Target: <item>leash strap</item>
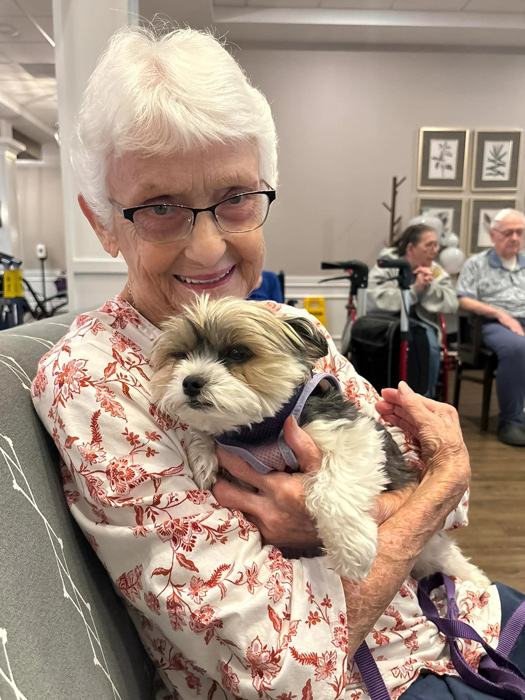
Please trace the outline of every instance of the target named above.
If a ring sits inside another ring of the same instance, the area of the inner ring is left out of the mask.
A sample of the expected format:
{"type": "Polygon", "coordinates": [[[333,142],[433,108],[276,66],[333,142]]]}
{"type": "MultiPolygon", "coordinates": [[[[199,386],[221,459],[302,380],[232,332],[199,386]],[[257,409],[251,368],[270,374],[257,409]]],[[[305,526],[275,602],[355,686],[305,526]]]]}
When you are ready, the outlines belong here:
{"type": "Polygon", "coordinates": [[[363,641],[354,655],[354,659],[357,665],[371,699],[374,700],[390,700],[390,696],[380,672],[366,641],[363,641]]]}
{"type": "MultiPolygon", "coordinates": [[[[426,618],[435,624],[439,631],[445,635],[449,644],[451,660],[460,677],[470,686],[490,695],[505,700],[525,700],[525,676],[508,658],[525,623],[525,601],[516,609],[501,632],[499,642],[496,650],[489,646],[471,626],[457,619],[459,612],[455,597],[455,584],[449,576],[437,573],[421,581],[418,588],[418,599],[422,610],[426,618]],[[481,661],[479,666],[481,673],[477,672],[467,663],[457,644],[456,638],[473,640],[481,644],[487,655],[481,661]],[[440,617],[437,608],[430,598],[430,591],[444,584],[447,597],[447,614],[445,618],[440,617]]],[[[388,700],[390,696],[368,645],[363,640],[354,657],[368,692],[372,700],[388,700]]]]}
{"type": "Polygon", "coordinates": [[[525,696],[525,677],[517,667],[507,658],[525,622],[525,602],[518,607],[501,633],[497,649],[491,648],[470,625],[457,619],[459,613],[455,597],[455,584],[448,576],[438,573],[420,582],[418,589],[418,599],[424,614],[446,637],[449,644],[451,659],[457,672],[468,685],[493,696],[507,700],[523,700],[525,696]],[[473,640],[482,645],[490,662],[480,666],[482,673],[475,671],[467,662],[460,651],[456,639],[458,638],[473,640]],[[441,618],[429,595],[433,589],[444,584],[447,597],[447,614],[445,618],[441,618]]]}

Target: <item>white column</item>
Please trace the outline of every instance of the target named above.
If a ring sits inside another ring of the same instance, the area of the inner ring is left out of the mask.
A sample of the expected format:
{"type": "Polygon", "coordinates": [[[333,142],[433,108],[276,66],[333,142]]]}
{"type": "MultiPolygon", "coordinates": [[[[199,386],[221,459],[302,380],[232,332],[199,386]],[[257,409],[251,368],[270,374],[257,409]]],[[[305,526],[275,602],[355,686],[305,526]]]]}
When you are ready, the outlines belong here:
{"type": "Polygon", "coordinates": [[[78,190],[69,159],[69,145],[75,118],[81,102],[82,95],[99,56],[104,49],[110,36],[121,26],[135,24],[138,18],[138,0],[88,0],[53,0],[53,15],[58,97],[59,126],[61,146],[61,159],[64,205],[65,238],[70,310],[93,308],[121,290],[125,279],[126,268],[123,261],[115,261],[104,252],[89,224],[80,211],[77,200],[78,190]]]}
{"type": "MultiPolygon", "coordinates": [[[[16,161],[18,153],[25,150],[25,146],[12,138],[1,135],[0,140],[0,251],[23,259],[22,241],[19,232],[19,221],[16,174],[16,161]]],[[[0,124],[0,130],[3,135],[5,131],[0,124]]]]}

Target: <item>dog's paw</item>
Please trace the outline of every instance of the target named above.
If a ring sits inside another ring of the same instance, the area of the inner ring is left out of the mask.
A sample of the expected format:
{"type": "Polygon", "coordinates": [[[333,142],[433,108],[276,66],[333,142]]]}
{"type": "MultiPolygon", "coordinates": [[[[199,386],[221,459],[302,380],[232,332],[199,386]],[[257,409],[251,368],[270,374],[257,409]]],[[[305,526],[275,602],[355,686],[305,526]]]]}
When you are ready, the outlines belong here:
{"type": "Polygon", "coordinates": [[[207,436],[194,434],[187,449],[189,463],[195,482],[199,489],[204,490],[209,490],[217,480],[218,466],[218,461],[214,451],[213,441],[207,436]]]}
{"type": "Polygon", "coordinates": [[[200,490],[210,490],[213,485],[217,480],[218,472],[218,461],[214,454],[209,454],[204,457],[200,455],[192,460],[192,469],[194,477],[194,480],[200,490]]]}

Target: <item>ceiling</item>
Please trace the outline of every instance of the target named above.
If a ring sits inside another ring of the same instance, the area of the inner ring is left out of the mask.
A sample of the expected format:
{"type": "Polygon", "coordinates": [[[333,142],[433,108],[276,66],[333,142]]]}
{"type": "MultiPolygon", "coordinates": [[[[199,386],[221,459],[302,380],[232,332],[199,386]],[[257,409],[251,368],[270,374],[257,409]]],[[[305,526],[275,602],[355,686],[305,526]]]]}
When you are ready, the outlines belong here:
{"type": "MultiPolygon", "coordinates": [[[[169,17],[182,25],[186,23],[196,28],[214,27],[232,43],[247,47],[334,49],[382,48],[424,50],[485,50],[522,53],[525,49],[525,0],[139,0],[140,15],[150,20],[157,12],[169,17]]],[[[54,71],[52,0],[0,0],[0,119],[6,119],[20,131],[41,142],[52,141],[57,117],[56,81],[54,71]]]]}
{"type": "Polygon", "coordinates": [[[20,131],[41,142],[53,139],[54,125],[57,120],[57,108],[56,81],[54,77],[54,49],[51,43],[53,34],[52,0],[0,0],[0,118],[8,120],[20,131]]]}
{"type": "Polygon", "coordinates": [[[429,11],[488,12],[525,13],[525,0],[213,0],[213,6],[300,8],[320,8],[366,10],[429,11]]]}

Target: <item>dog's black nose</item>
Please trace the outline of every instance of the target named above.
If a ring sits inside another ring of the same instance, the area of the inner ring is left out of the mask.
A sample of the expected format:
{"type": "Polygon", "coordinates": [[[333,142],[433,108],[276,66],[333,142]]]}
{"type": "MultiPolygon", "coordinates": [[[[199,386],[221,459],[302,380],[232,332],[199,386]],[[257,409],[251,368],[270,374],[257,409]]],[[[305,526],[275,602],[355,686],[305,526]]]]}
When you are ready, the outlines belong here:
{"type": "Polygon", "coordinates": [[[206,383],[206,380],[202,377],[198,375],[190,375],[185,377],[182,383],[184,393],[189,397],[194,397],[199,395],[202,388],[206,383]]]}

